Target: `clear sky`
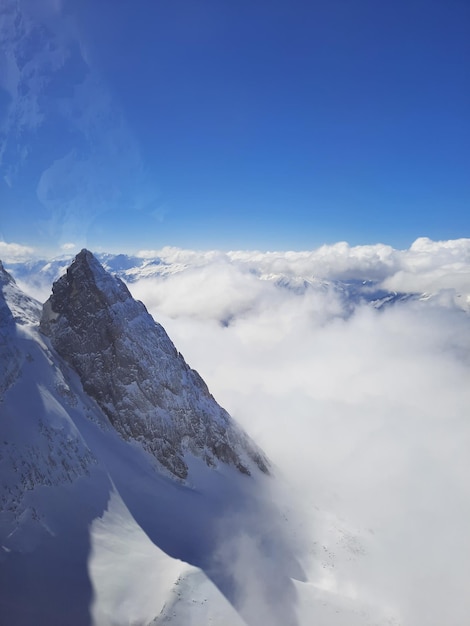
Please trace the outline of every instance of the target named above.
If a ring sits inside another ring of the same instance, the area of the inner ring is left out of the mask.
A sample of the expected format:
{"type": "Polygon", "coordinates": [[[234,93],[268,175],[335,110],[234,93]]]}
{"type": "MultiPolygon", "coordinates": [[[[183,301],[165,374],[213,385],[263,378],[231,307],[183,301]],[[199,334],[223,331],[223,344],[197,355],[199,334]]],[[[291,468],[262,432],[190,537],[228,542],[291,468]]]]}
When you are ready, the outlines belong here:
{"type": "Polygon", "coordinates": [[[383,242],[404,248],[419,236],[442,239],[470,236],[470,4],[465,0],[310,0],[3,0],[0,11],[0,121],[1,125],[0,240],[53,249],[67,243],[107,250],[132,250],[170,245],[195,248],[305,249],[345,239],[352,244],[383,242]]]}

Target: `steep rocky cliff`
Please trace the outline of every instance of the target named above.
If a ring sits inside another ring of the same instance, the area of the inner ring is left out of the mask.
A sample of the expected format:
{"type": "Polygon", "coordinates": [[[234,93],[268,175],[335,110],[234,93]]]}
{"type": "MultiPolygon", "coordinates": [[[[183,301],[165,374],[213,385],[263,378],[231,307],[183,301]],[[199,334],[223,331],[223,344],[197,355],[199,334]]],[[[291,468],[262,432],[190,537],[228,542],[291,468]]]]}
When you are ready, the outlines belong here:
{"type": "Polygon", "coordinates": [[[256,447],[216,402],[198,373],[190,368],[177,351],[163,328],[153,320],[142,303],[134,300],[123,282],[105,271],[90,251],[82,250],[62,277],[54,283],[52,295],[45,304],[40,324],[40,331],[49,338],[54,348],[78,373],[85,391],[97,402],[123,439],[136,441],[174,476],[184,480],[188,476],[187,453],[201,458],[211,467],[221,461],[234,466],[243,473],[250,474],[255,466],[267,474],[267,461],[256,447]]]}

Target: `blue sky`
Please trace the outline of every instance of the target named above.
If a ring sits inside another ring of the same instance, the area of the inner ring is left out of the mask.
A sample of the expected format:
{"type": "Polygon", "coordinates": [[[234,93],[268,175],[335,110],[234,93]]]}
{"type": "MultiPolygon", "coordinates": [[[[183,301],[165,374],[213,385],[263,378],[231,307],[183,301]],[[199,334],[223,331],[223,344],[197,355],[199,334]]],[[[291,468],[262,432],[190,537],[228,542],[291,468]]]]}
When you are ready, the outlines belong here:
{"type": "Polygon", "coordinates": [[[133,250],[171,245],[195,248],[307,249],[344,239],[353,244],[383,242],[404,248],[419,236],[443,239],[469,236],[470,146],[470,4],[461,0],[376,2],[372,0],[307,2],[280,0],[154,0],[65,0],[61,1],[5,0],[0,11],[0,33],[4,54],[0,61],[0,120],[3,140],[0,189],[0,239],[53,250],[68,242],[94,249],[133,250]]]}

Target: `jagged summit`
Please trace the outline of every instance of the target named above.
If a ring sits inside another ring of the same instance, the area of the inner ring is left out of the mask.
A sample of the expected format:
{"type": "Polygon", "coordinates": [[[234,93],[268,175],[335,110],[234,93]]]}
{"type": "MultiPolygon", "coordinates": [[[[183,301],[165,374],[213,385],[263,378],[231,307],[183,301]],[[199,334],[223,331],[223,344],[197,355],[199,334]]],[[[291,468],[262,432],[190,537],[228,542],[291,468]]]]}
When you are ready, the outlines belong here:
{"type": "Polygon", "coordinates": [[[71,273],[75,271],[80,268],[88,268],[89,271],[96,276],[102,276],[106,275],[106,272],[99,262],[91,252],[84,247],[75,257],[72,263],[69,268],[71,273]]]}
{"type": "Polygon", "coordinates": [[[212,397],[200,376],[186,364],[161,326],[155,322],[141,302],[134,300],[124,283],[104,270],[92,253],[84,249],[76,257],[64,276],[54,283],[52,295],[44,306],[40,326],[41,333],[49,337],[54,348],[79,374],[85,391],[95,399],[121,437],[137,442],[175,476],[184,480],[188,474],[187,453],[200,458],[209,466],[224,462],[249,475],[255,467],[267,473],[267,462],[256,447],[212,397]]]}
{"type": "Polygon", "coordinates": [[[62,312],[61,307],[66,300],[65,296],[72,297],[75,305],[79,305],[86,317],[88,311],[107,307],[119,301],[123,302],[132,297],[129,291],[121,280],[110,275],[102,266],[90,251],[83,249],[76,256],[63,277],[54,283],[51,296],[44,306],[44,312],[41,324],[42,331],[46,326],[52,303],[55,307],[53,318],[58,313],[62,312]],[[75,292],[76,288],[82,291],[91,290],[85,294],[80,297],[75,292]]]}
{"type": "MultiPolygon", "coordinates": [[[[68,269],[67,274],[78,279],[85,282],[89,281],[97,283],[103,291],[106,291],[106,286],[112,292],[120,289],[124,284],[121,280],[116,281],[115,277],[108,273],[101,264],[91,252],[84,248],[77,255],[68,269]]],[[[126,287],[124,292],[129,293],[126,287]]]]}

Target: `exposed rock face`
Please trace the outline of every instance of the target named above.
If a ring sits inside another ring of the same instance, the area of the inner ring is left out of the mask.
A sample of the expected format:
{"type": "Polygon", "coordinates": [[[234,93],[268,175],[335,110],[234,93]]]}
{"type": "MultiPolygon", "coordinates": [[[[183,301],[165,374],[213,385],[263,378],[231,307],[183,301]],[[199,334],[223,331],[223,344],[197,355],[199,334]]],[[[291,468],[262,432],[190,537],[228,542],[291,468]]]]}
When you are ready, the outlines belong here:
{"type": "Polygon", "coordinates": [[[101,407],[114,427],[124,439],[137,441],[174,475],[182,479],[187,478],[188,468],[184,457],[186,450],[201,458],[209,465],[214,465],[218,460],[232,465],[248,475],[256,465],[262,472],[268,472],[267,461],[253,443],[235,424],[226,411],[217,404],[199,375],[189,367],[177,351],[162,327],[154,321],[141,302],[135,301],[122,281],[106,272],[89,250],[82,250],[64,275],[54,284],[52,295],[44,306],[40,326],[41,333],[49,337],[54,348],[78,373],[85,390],[101,407]]]}

